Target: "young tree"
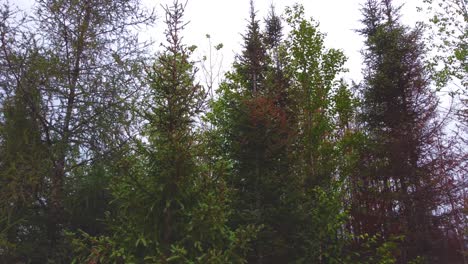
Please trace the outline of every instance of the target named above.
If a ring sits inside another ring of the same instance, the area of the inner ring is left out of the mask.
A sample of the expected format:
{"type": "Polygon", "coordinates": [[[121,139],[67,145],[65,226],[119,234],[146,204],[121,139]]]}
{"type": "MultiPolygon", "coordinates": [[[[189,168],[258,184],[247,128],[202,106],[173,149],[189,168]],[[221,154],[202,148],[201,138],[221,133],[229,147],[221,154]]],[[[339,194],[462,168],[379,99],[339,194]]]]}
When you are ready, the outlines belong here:
{"type": "Polygon", "coordinates": [[[301,242],[298,246],[302,250],[300,254],[304,261],[318,263],[337,262],[344,261],[342,251],[345,239],[341,228],[345,219],[345,212],[342,202],[341,173],[339,169],[339,148],[341,137],[338,128],[337,115],[344,114],[343,100],[346,96],[346,87],[337,80],[337,76],[346,70],[342,67],[346,59],[341,51],[334,49],[327,49],[324,44],[324,35],[320,33],[316,23],[305,18],[303,6],[296,5],[286,10],[286,20],[291,28],[291,32],[287,42],[289,60],[288,73],[292,75],[293,83],[291,88],[294,99],[297,124],[297,136],[293,151],[295,163],[295,173],[302,179],[303,206],[301,231],[299,237],[301,242]]]}

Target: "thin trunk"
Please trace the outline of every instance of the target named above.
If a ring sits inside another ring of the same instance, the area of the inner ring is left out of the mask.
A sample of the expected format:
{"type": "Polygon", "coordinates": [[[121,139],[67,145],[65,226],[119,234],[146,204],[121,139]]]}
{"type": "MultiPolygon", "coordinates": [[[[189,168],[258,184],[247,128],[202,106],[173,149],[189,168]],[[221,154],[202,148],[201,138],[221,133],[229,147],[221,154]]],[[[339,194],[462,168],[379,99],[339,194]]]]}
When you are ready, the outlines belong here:
{"type": "Polygon", "coordinates": [[[77,84],[80,74],[81,61],[85,46],[85,36],[88,30],[91,12],[90,6],[88,6],[84,15],[83,24],[80,25],[80,30],[76,45],[77,46],[72,69],[69,74],[69,92],[67,98],[67,102],[62,135],[62,138],[59,143],[58,148],[58,152],[54,166],[54,171],[51,180],[50,206],[49,213],[48,234],[51,245],[50,250],[55,251],[61,227],[59,226],[63,223],[64,217],[63,203],[64,197],[64,186],[66,159],[71,137],[71,133],[70,129],[73,112],[75,105],[77,84]]]}
{"type": "MultiPolygon", "coordinates": [[[[257,213],[258,216],[257,223],[260,224],[262,223],[261,197],[260,192],[261,185],[261,181],[260,176],[261,178],[260,169],[260,154],[258,148],[256,150],[255,167],[256,187],[255,186],[256,202],[255,200],[257,213]]],[[[257,245],[258,263],[261,264],[263,263],[263,252],[259,245],[257,245]]]]}

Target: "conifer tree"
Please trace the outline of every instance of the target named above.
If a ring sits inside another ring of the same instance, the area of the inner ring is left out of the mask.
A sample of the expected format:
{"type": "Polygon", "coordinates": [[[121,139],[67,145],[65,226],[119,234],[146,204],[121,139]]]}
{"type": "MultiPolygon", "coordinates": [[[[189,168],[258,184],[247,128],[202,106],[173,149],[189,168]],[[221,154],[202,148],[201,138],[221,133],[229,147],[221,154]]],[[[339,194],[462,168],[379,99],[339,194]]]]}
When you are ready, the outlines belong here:
{"type": "Polygon", "coordinates": [[[233,65],[242,77],[244,86],[248,87],[248,91],[254,95],[263,89],[262,82],[264,81],[266,65],[266,50],[259,22],[256,17],[256,12],[253,0],[250,0],[250,16],[248,21],[247,32],[243,37],[244,42],[242,54],[236,58],[236,63],[233,65]]]}
{"type": "Polygon", "coordinates": [[[251,2],[250,19],[244,39],[243,51],[236,59],[233,72],[227,75],[227,80],[220,85],[219,98],[213,105],[212,122],[215,127],[220,158],[232,167],[229,173],[229,186],[234,189],[234,206],[235,214],[231,222],[234,227],[249,224],[254,224],[261,229],[248,258],[248,262],[269,263],[287,262],[294,257],[293,235],[290,231],[294,228],[292,203],[297,192],[293,191],[299,184],[289,177],[290,169],[288,162],[288,146],[290,145],[293,129],[291,110],[287,107],[287,82],[283,72],[276,62],[280,62],[279,50],[284,49],[281,37],[282,31],[280,18],[273,13],[274,17],[266,18],[275,22],[270,23],[269,32],[261,32],[259,22],[255,18],[255,11],[251,2]],[[288,219],[291,221],[278,221],[278,219],[288,219]],[[265,34],[270,34],[269,41],[265,34]]]}
{"type": "MultiPolygon", "coordinates": [[[[43,185],[43,192],[35,197],[33,213],[41,219],[31,224],[27,229],[38,230],[47,236],[36,236],[35,249],[41,249],[43,244],[48,252],[42,252],[38,262],[67,262],[69,257],[63,230],[76,228],[70,219],[76,208],[66,208],[67,201],[76,191],[73,184],[78,182],[77,174],[86,175],[85,167],[113,156],[116,150],[122,146],[128,138],[130,118],[128,104],[136,98],[136,93],[141,86],[137,64],[142,58],[141,47],[130,28],[134,26],[151,23],[154,17],[141,9],[140,1],[58,1],[38,0],[32,14],[25,19],[25,23],[19,25],[13,16],[3,19],[0,28],[2,94],[13,95],[20,94],[34,83],[37,94],[34,100],[25,100],[22,106],[34,110],[35,119],[39,120],[37,132],[47,154],[47,159],[44,163],[52,167],[40,175],[43,185]],[[39,74],[22,75],[25,69],[39,74]],[[29,60],[29,55],[31,50],[39,54],[29,60]]],[[[31,254],[26,262],[33,261],[29,259],[37,254],[31,254]]],[[[2,10],[2,15],[9,13],[2,10]]]]}
{"type": "Polygon", "coordinates": [[[48,157],[49,153],[46,145],[42,140],[39,109],[41,99],[38,86],[45,73],[41,71],[40,65],[46,61],[36,52],[31,49],[25,63],[27,67],[23,68],[16,84],[16,93],[7,97],[3,104],[2,111],[3,121],[0,127],[0,224],[1,257],[0,261],[7,263],[26,260],[43,261],[37,257],[47,253],[47,244],[38,246],[36,240],[45,238],[44,227],[41,216],[37,214],[40,205],[37,200],[44,195],[46,183],[42,177],[52,169],[48,157]]]}
{"type": "Polygon", "coordinates": [[[148,71],[148,80],[151,92],[145,108],[142,112],[147,123],[144,134],[148,143],[140,142],[122,167],[122,172],[112,190],[118,208],[114,215],[109,217],[108,223],[111,233],[109,237],[101,237],[97,244],[85,233],[83,240],[75,239],[79,254],[78,261],[95,261],[105,256],[106,263],[122,262],[181,263],[243,263],[248,240],[256,233],[252,227],[239,228],[235,230],[227,228],[227,221],[230,214],[229,201],[230,193],[223,181],[204,168],[204,164],[199,163],[200,158],[198,133],[194,123],[203,110],[206,96],[202,86],[196,83],[195,78],[196,69],[190,57],[194,47],[188,47],[182,43],[182,31],[186,25],[183,20],[185,5],[175,1],[171,6],[166,6],[166,37],[167,43],[154,64],[148,71]],[[92,250],[87,249],[88,242],[93,246],[92,250]]]}
{"type": "MultiPolygon", "coordinates": [[[[322,36],[303,16],[303,11],[299,6],[287,13],[293,30],[286,42],[282,41],[281,22],[272,10],[266,20],[267,28],[264,32],[264,43],[267,53],[264,81],[260,83],[262,90],[252,94],[246,84],[245,76],[235,64],[235,72],[228,74],[226,82],[221,85],[219,101],[215,102],[213,111],[215,128],[218,129],[223,151],[228,152],[225,157],[232,166],[230,182],[235,190],[235,206],[236,214],[232,224],[235,226],[241,223],[253,223],[262,227],[253,245],[253,250],[249,256],[249,262],[260,263],[287,263],[297,261],[327,261],[325,255],[331,256],[333,244],[325,245],[324,241],[328,239],[329,232],[336,232],[342,221],[340,213],[341,208],[341,197],[339,193],[330,191],[336,175],[335,168],[335,157],[324,151],[319,153],[319,149],[326,145],[331,149],[334,143],[331,142],[333,131],[332,97],[336,85],[335,76],[341,69],[344,57],[340,51],[325,49],[322,36]],[[311,184],[306,187],[305,182],[317,177],[304,173],[303,150],[319,155],[329,155],[323,159],[330,163],[316,169],[323,168],[323,179],[328,181],[322,190],[315,189],[319,184],[311,184]],[[329,123],[325,126],[312,127],[305,133],[304,113],[313,113],[316,118],[325,117],[329,123]],[[321,129],[325,129],[329,135],[322,147],[317,147],[323,142],[312,142],[304,137],[321,129]],[[318,114],[312,110],[306,99],[322,102],[324,111],[318,114]],[[314,76],[318,82],[299,82],[303,76],[314,76]],[[324,91],[321,98],[315,96],[307,92],[319,90],[324,91]],[[327,222],[331,229],[322,228],[327,222]],[[308,64],[308,58],[317,62],[308,64]],[[323,85],[318,85],[319,79],[323,85]]],[[[336,246],[333,258],[339,259],[340,246],[336,246]]]]}
{"type": "Polygon", "coordinates": [[[391,0],[368,0],[363,9],[363,20],[364,28],[358,32],[366,37],[366,47],[363,53],[365,62],[364,81],[360,88],[363,96],[362,119],[368,139],[365,150],[368,154],[362,162],[363,169],[357,191],[360,195],[354,198],[359,204],[351,210],[354,221],[353,230],[357,235],[362,234],[378,235],[381,239],[389,241],[394,238],[401,240],[397,255],[393,256],[402,264],[419,258],[432,263],[443,263],[442,253],[442,241],[441,222],[445,196],[454,191],[450,171],[452,167],[449,149],[441,141],[443,123],[437,120],[437,100],[429,85],[429,77],[423,65],[424,52],[420,28],[410,29],[399,22],[399,8],[395,7],[391,0]]]}

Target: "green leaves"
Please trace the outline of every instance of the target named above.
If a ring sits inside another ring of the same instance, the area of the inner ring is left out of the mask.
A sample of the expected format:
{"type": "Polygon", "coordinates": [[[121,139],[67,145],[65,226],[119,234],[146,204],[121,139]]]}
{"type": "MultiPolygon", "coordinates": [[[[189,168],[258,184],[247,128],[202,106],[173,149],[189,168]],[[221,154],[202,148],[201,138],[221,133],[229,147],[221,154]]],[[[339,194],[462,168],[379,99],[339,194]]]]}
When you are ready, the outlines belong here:
{"type": "MultiPolygon", "coordinates": [[[[457,224],[456,218],[446,214],[458,198],[447,189],[459,189],[455,179],[437,173],[460,173],[452,166],[458,161],[450,150],[455,144],[444,146],[445,138],[437,120],[436,100],[427,89],[432,76],[439,87],[456,78],[466,84],[466,11],[455,6],[458,0],[424,0],[431,14],[429,21],[434,27],[432,48],[438,50],[423,68],[424,50],[420,37],[423,27],[411,30],[398,22],[398,15],[390,0],[369,0],[363,7],[365,29],[358,31],[366,37],[364,83],[352,87],[342,79],[346,57],[341,50],[327,48],[318,22],[307,17],[303,6],[297,4],[287,8],[283,17],[276,15],[273,6],[265,20],[258,19],[252,0],[241,51],[223,81],[219,80],[222,43],[212,44],[212,35],[206,34],[208,53],[198,61],[191,60],[198,47],[182,43],[185,2],[174,1],[172,6],[164,6],[167,41],[149,63],[149,46],[139,44],[133,25],[152,23],[154,17],[140,8],[138,0],[84,1],[40,0],[32,20],[12,25],[15,13],[0,9],[0,263],[65,263],[104,263],[421,263],[428,260],[413,252],[450,244],[450,227],[438,230],[432,228],[442,223],[457,224]],[[199,61],[206,88],[197,82],[199,61]],[[287,23],[289,31],[283,36],[283,23],[287,23]],[[445,218],[438,218],[441,207],[445,218]]],[[[462,88],[451,95],[464,92],[462,88]]]]}
{"type": "MultiPolygon", "coordinates": [[[[233,190],[234,213],[231,226],[254,224],[261,228],[249,254],[250,260],[278,263],[329,261],[341,263],[346,237],[337,235],[347,216],[343,210],[342,195],[334,178],[339,166],[338,151],[338,125],[345,127],[353,114],[353,106],[347,86],[337,80],[337,76],[344,71],[343,66],[346,58],[341,51],[324,48],[324,34],[319,32],[316,22],[305,20],[303,8],[298,5],[286,10],[286,20],[292,29],[285,41],[280,40],[281,32],[266,32],[275,35],[275,44],[269,43],[270,39],[263,39],[264,43],[254,42],[252,38],[245,38],[245,43],[242,64],[234,64],[234,71],[227,74],[218,91],[219,97],[212,105],[212,112],[207,115],[214,126],[215,144],[219,159],[232,166],[227,175],[228,182],[233,190]],[[258,51],[264,48],[270,57],[248,57],[248,51],[258,51]],[[251,90],[253,72],[263,77],[257,80],[258,90],[251,90]],[[263,66],[262,70],[249,72],[245,69],[257,69],[258,64],[263,66]],[[342,122],[333,122],[339,111],[342,122]],[[328,244],[331,237],[337,238],[328,244]]],[[[250,37],[255,35],[253,29],[259,25],[249,24],[250,37]]]]}
{"type": "MultiPolygon", "coordinates": [[[[425,6],[420,10],[430,17],[426,26],[430,29],[426,39],[429,46],[433,52],[426,62],[427,66],[434,76],[435,83],[438,89],[446,87],[449,82],[454,83],[461,82],[461,86],[466,86],[468,73],[467,60],[468,38],[468,11],[463,0],[446,1],[440,0],[434,1],[424,1],[425,6]]],[[[452,92],[456,94],[466,94],[466,89],[462,88],[452,92]]]]}

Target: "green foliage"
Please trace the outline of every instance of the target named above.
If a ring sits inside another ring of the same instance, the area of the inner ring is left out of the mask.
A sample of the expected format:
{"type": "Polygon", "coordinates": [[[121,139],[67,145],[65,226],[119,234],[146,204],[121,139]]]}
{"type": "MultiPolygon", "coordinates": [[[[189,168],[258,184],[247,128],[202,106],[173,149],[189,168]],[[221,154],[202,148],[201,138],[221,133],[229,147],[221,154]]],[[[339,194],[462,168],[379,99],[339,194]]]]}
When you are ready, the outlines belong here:
{"type": "Polygon", "coordinates": [[[440,89],[446,86],[449,81],[459,82],[460,86],[451,94],[460,93],[466,95],[468,82],[467,76],[468,70],[468,10],[466,5],[466,1],[462,0],[447,1],[443,0],[423,0],[424,7],[419,7],[419,11],[424,11],[429,18],[426,22],[428,27],[431,29],[428,38],[429,47],[435,52],[428,58],[428,66],[434,76],[436,86],[440,89]]]}
{"type": "MultiPolygon", "coordinates": [[[[424,68],[425,49],[421,40],[421,28],[411,29],[399,23],[398,8],[393,7],[391,0],[370,0],[363,6],[364,64],[364,79],[355,93],[342,78],[346,58],[342,51],[325,47],[325,34],[319,31],[319,23],[306,17],[304,8],[298,4],[286,9],[284,16],[277,15],[273,6],[262,24],[251,1],[242,49],[222,83],[215,69],[223,44],[213,45],[208,33],[209,53],[200,60],[206,88],[199,84],[196,62],[191,59],[198,46],[182,44],[185,4],[176,0],[165,8],[166,42],[149,64],[148,47],[141,44],[131,27],[152,22],[154,17],[141,9],[140,0],[90,1],[38,0],[35,16],[13,23],[18,15],[4,7],[0,8],[0,263],[362,263],[436,263],[449,262],[432,250],[454,244],[449,234],[453,225],[462,225],[450,209],[461,190],[450,176],[456,162],[437,119],[437,99],[429,89],[429,68],[438,86],[458,77],[465,86],[466,60],[466,11],[454,1],[439,0],[441,9],[431,9],[437,0],[424,0],[433,14],[437,53],[424,68]]],[[[460,260],[461,240],[454,250],[453,259],[460,260]]]]}
{"type": "Polygon", "coordinates": [[[306,194],[304,205],[306,209],[305,221],[302,232],[299,236],[303,236],[304,242],[301,246],[302,250],[299,259],[299,263],[309,263],[313,262],[332,263],[342,263],[346,261],[347,257],[345,250],[349,238],[347,232],[343,227],[348,219],[348,213],[344,208],[343,202],[342,183],[335,182],[333,188],[326,190],[321,187],[315,187],[311,192],[306,194]]]}
{"type": "Polygon", "coordinates": [[[50,171],[51,164],[48,158],[49,150],[41,139],[40,123],[41,121],[38,113],[41,97],[37,84],[44,73],[46,62],[37,51],[30,49],[28,57],[22,58],[20,54],[11,55],[11,60],[22,60],[27,66],[22,69],[14,94],[3,102],[2,113],[4,120],[0,127],[0,235],[2,242],[0,250],[5,252],[1,258],[3,262],[10,262],[31,256],[40,262],[42,258],[36,256],[42,254],[47,250],[47,245],[35,247],[36,241],[45,235],[42,230],[35,228],[35,225],[44,229],[43,204],[38,204],[37,199],[44,194],[44,175],[50,171]]]}
{"type": "Polygon", "coordinates": [[[358,253],[356,252],[354,257],[350,259],[353,261],[358,261],[361,263],[367,263],[390,264],[397,263],[397,258],[401,253],[399,249],[400,245],[405,238],[402,236],[393,236],[388,239],[384,240],[379,234],[375,235],[363,234],[356,237],[360,244],[360,248],[358,253]]]}
{"type": "Polygon", "coordinates": [[[341,51],[324,48],[324,35],[318,31],[317,24],[304,18],[304,12],[301,6],[297,5],[286,10],[286,20],[292,29],[288,41],[290,64],[288,70],[294,78],[295,82],[292,87],[298,108],[296,114],[299,121],[297,149],[300,154],[297,165],[298,173],[303,175],[305,191],[304,195],[305,213],[305,219],[309,219],[303,225],[303,235],[305,237],[304,262],[340,263],[346,260],[343,251],[347,242],[347,233],[342,228],[347,218],[347,212],[342,202],[344,197],[343,184],[339,177],[345,177],[345,169],[340,167],[340,157],[348,157],[340,153],[341,137],[345,134],[337,128],[346,127],[349,123],[353,114],[353,106],[350,92],[344,84],[336,80],[337,76],[344,71],[343,65],[345,61],[345,57],[341,51]]]}
{"type": "Polygon", "coordinates": [[[326,49],[323,43],[323,34],[319,32],[315,22],[304,19],[304,11],[301,6],[297,5],[286,10],[286,20],[292,29],[286,45],[289,49],[290,63],[286,69],[294,78],[295,82],[291,90],[297,105],[296,115],[301,124],[298,131],[303,149],[298,152],[303,153],[301,161],[308,184],[323,184],[332,179],[334,168],[334,139],[333,135],[334,131],[333,116],[335,112],[333,102],[333,89],[339,88],[339,83],[336,79],[337,75],[344,71],[343,66],[346,58],[341,51],[333,49],[326,49]]]}
{"type": "Polygon", "coordinates": [[[105,234],[107,230],[104,223],[105,217],[105,212],[113,210],[111,203],[112,197],[109,188],[112,177],[115,173],[114,165],[116,164],[119,154],[112,157],[108,157],[108,160],[102,160],[90,166],[83,166],[75,170],[74,177],[67,180],[65,186],[65,190],[71,194],[64,202],[69,218],[70,225],[68,229],[74,232],[81,230],[92,235],[105,234]]]}
{"type": "Polygon", "coordinates": [[[195,71],[193,63],[189,61],[192,49],[180,43],[180,32],[183,28],[182,18],[185,7],[175,1],[173,6],[166,8],[168,30],[166,32],[168,43],[164,52],[159,55],[148,76],[151,91],[147,108],[142,111],[145,119],[149,122],[145,128],[146,143],[138,142],[135,149],[121,162],[119,176],[110,187],[114,199],[113,204],[117,207],[115,213],[109,214],[107,221],[111,236],[96,238],[85,235],[80,248],[88,248],[77,261],[105,256],[109,256],[108,264],[116,260],[141,263],[243,263],[250,239],[255,236],[256,228],[248,226],[231,229],[226,225],[230,215],[230,193],[223,181],[210,174],[206,167],[197,162],[201,142],[197,141],[197,133],[193,129],[193,123],[202,110],[205,96],[202,87],[195,83],[195,71]],[[96,244],[89,249],[90,242],[96,244]]]}
{"type": "MultiPolygon", "coordinates": [[[[337,178],[339,137],[345,132],[336,130],[337,125],[345,127],[352,120],[354,103],[351,95],[344,84],[336,80],[336,76],[342,71],[345,58],[340,51],[326,49],[323,44],[323,37],[314,24],[303,18],[303,10],[299,5],[287,11],[287,22],[292,29],[286,41],[281,40],[281,26],[273,11],[267,21],[265,44],[257,43],[259,50],[266,46],[269,57],[259,64],[266,65],[262,73],[264,77],[257,85],[262,89],[252,93],[247,82],[252,75],[245,75],[241,68],[234,67],[235,71],[227,74],[227,79],[218,90],[218,99],[212,103],[212,112],[206,116],[216,129],[212,133],[217,155],[229,168],[228,182],[234,190],[234,212],[232,226],[253,223],[262,228],[253,244],[253,250],[248,258],[249,262],[265,261],[270,263],[309,262],[321,261],[339,264],[343,259],[347,236],[342,228],[347,214],[344,208],[342,182],[337,178]]],[[[250,53],[243,53],[239,60],[246,63],[248,57],[250,53]]],[[[246,39],[246,47],[256,48],[246,39]]]]}

